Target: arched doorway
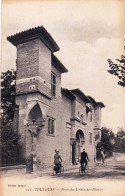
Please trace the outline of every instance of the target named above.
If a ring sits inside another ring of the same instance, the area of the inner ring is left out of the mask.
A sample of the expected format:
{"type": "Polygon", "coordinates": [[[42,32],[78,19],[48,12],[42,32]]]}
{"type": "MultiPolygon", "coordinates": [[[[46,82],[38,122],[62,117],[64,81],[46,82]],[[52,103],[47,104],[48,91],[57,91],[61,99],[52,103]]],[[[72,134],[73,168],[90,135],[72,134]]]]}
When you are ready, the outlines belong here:
{"type": "Polygon", "coordinates": [[[80,163],[80,158],[82,147],[83,149],[83,144],[85,143],[85,139],[84,134],[82,130],[78,130],[76,133],[76,138],[72,145],[72,162],[74,165],[78,163],[79,161],[80,163]]]}

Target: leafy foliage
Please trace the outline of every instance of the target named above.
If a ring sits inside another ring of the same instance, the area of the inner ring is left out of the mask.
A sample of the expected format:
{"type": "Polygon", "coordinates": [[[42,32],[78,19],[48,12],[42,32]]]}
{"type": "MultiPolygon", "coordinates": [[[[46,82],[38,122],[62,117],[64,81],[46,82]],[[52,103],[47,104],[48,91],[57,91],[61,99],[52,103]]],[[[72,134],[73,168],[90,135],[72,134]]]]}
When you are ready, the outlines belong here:
{"type": "Polygon", "coordinates": [[[112,140],[116,137],[115,136],[113,132],[111,132],[113,131],[105,127],[102,127],[101,132],[101,141],[98,143],[97,148],[97,159],[99,155],[101,150],[103,150],[105,153],[107,157],[111,156],[113,151],[113,145],[111,141],[112,140]]]}
{"type": "Polygon", "coordinates": [[[122,128],[121,130],[117,132],[117,134],[115,138],[115,145],[114,150],[117,152],[124,152],[125,154],[125,132],[122,128]]]}
{"type": "Polygon", "coordinates": [[[17,131],[14,131],[13,123],[11,121],[10,123],[6,123],[8,124],[2,126],[1,133],[1,147],[0,145],[1,151],[1,161],[0,165],[3,166],[7,164],[8,165],[13,165],[11,164],[17,162],[18,163],[19,159],[18,161],[19,153],[21,148],[18,142],[20,138],[20,136],[17,131]],[[13,161],[14,159],[14,162],[13,161]]]}
{"type": "Polygon", "coordinates": [[[19,144],[18,143],[18,141],[20,137],[17,131],[14,131],[13,123],[11,122],[9,123],[7,123],[7,125],[2,126],[1,132],[1,136],[2,144],[11,145],[11,146],[19,144]]]}
{"type": "Polygon", "coordinates": [[[98,143],[97,148],[97,155],[96,153],[97,159],[100,159],[100,153],[102,149],[105,153],[107,158],[108,157],[112,156],[112,153],[115,152],[125,153],[125,132],[121,127],[121,130],[116,133],[118,134],[115,134],[111,131],[113,130],[107,129],[109,128],[102,127],[101,132],[101,141],[98,143]]]}
{"type": "MultiPolygon", "coordinates": [[[[0,120],[1,120],[2,127],[1,128],[1,141],[0,145],[1,151],[1,163],[2,165],[11,164],[12,159],[14,159],[15,158],[11,156],[17,156],[19,153],[20,146],[19,146],[18,142],[20,138],[20,136],[17,131],[18,130],[14,130],[14,124],[13,120],[14,116],[14,112],[17,106],[16,107],[15,99],[15,95],[16,91],[15,86],[16,73],[15,71],[13,72],[9,70],[7,71],[2,73],[1,76],[1,110],[2,116],[0,120]]],[[[17,161],[17,159],[14,160],[17,161]]]]}
{"type": "Polygon", "coordinates": [[[9,70],[7,71],[2,73],[1,76],[1,109],[3,110],[2,117],[2,125],[6,125],[8,122],[12,122],[13,120],[14,110],[16,105],[15,102],[15,82],[14,82],[16,78],[16,73],[15,71],[13,72],[9,70]]]}
{"type": "Polygon", "coordinates": [[[109,73],[114,75],[118,77],[119,80],[118,83],[120,85],[123,87],[125,87],[125,56],[123,55],[121,55],[121,59],[116,59],[119,63],[120,64],[112,62],[112,60],[110,59],[108,59],[109,67],[110,69],[108,71],[109,73]]]}

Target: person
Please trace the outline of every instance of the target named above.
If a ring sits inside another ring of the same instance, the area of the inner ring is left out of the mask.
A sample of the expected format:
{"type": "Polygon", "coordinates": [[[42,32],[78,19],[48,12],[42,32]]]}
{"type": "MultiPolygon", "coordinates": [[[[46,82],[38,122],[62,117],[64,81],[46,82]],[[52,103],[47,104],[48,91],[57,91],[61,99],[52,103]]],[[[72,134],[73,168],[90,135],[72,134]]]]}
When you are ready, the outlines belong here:
{"type": "Polygon", "coordinates": [[[61,167],[62,158],[61,157],[59,154],[59,150],[55,150],[54,160],[54,164],[55,164],[54,170],[58,173],[58,171],[61,167]]]}
{"type": "Polygon", "coordinates": [[[101,151],[101,158],[103,165],[105,160],[105,155],[102,149],[101,151]]]}
{"type": "MultiPolygon", "coordinates": [[[[83,165],[85,166],[85,170],[89,160],[88,154],[85,152],[85,149],[83,149],[83,152],[81,154],[81,161],[80,162],[82,167],[83,165]]],[[[82,168],[83,171],[83,167],[82,168]]]]}

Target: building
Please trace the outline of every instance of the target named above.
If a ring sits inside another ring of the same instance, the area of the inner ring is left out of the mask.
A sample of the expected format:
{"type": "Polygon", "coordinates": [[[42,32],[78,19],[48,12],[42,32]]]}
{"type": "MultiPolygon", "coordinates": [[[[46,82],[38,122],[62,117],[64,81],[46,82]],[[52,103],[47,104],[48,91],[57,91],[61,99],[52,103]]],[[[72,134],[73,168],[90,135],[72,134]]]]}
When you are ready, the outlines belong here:
{"type": "Polygon", "coordinates": [[[65,67],[53,53],[59,51],[59,47],[57,44],[43,26],[35,28],[13,35],[7,38],[13,45],[17,47],[17,53],[16,66],[17,70],[16,91],[16,103],[19,107],[16,113],[18,123],[16,123],[18,132],[21,134],[21,138],[20,142],[22,146],[21,157],[27,158],[33,151],[35,161],[42,167],[48,167],[53,165],[53,158],[55,149],[59,149],[64,165],[77,164],[80,159],[80,153],[83,148],[86,148],[91,162],[93,162],[95,157],[97,143],[100,138],[101,116],[101,109],[105,105],[101,102],[97,102],[91,97],[86,96],[80,89],[75,89],[69,90],[61,87],[61,74],[68,71],[65,67]]]}

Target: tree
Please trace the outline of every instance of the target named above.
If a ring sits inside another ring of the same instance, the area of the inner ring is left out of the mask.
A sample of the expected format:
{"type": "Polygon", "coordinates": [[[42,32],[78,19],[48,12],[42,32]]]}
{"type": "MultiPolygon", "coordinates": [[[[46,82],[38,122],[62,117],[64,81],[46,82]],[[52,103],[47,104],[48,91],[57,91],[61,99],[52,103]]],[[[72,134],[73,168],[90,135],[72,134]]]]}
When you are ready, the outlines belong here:
{"type": "Polygon", "coordinates": [[[13,122],[8,122],[7,124],[2,126],[1,131],[1,135],[0,150],[1,148],[0,157],[0,166],[13,165],[13,164],[16,165],[14,164],[24,163],[24,159],[23,161],[20,156],[21,152],[21,145],[19,144],[20,136],[17,131],[14,130],[13,122]]]}
{"type": "Polygon", "coordinates": [[[109,73],[114,75],[118,77],[119,81],[118,80],[118,85],[122,85],[120,86],[125,87],[125,56],[123,55],[121,55],[121,59],[115,59],[120,63],[115,63],[111,61],[113,60],[109,59],[108,58],[109,67],[110,69],[108,71],[109,73]]]}
{"type": "Polygon", "coordinates": [[[102,149],[105,153],[107,157],[108,157],[112,156],[113,148],[113,144],[112,146],[111,140],[115,138],[115,136],[113,132],[111,132],[113,131],[105,127],[102,127],[101,132],[101,141],[98,143],[97,148],[97,158],[100,158],[100,152],[102,149]]]}
{"type": "Polygon", "coordinates": [[[6,123],[11,122],[13,121],[14,111],[16,106],[15,101],[15,92],[16,94],[15,85],[16,73],[15,71],[11,71],[9,70],[5,72],[2,72],[1,77],[1,108],[3,112],[2,113],[2,126],[8,124],[6,123]]]}
{"type": "Polygon", "coordinates": [[[17,145],[18,144],[18,140],[20,136],[19,135],[17,131],[14,131],[13,123],[11,122],[9,123],[7,123],[7,125],[2,126],[1,133],[1,140],[2,144],[7,145],[12,145],[10,146],[17,145]]]}
{"type": "Polygon", "coordinates": [[[118,131],[115,138],[115,150],[116,152],[120,152],[123,153],[124,152],[125,154],[125,131],[121,128],[122,129],[118,131]]]}
{"type": "Polygon", "coordinates": [[[21,155],[21,151],[22,147],[19,142],[20,138],[20,136],[17,130],[13,130],[15,129],[14,122],[14,115],[15,109],[19,108],[18,107],[15,102],[15,96],[16,92],[15,83],[16,77],[16,73],[17,72],[8,70],[8,71],[2,73],[1,76],[1,108],[2,110],[1,125],[2,123],[0,135],[1,136],[0,147],[1,150],[0,161],[1,166],[17,164],[22,163],[23,165],[24,161],[20,155],[21,155]]]}

